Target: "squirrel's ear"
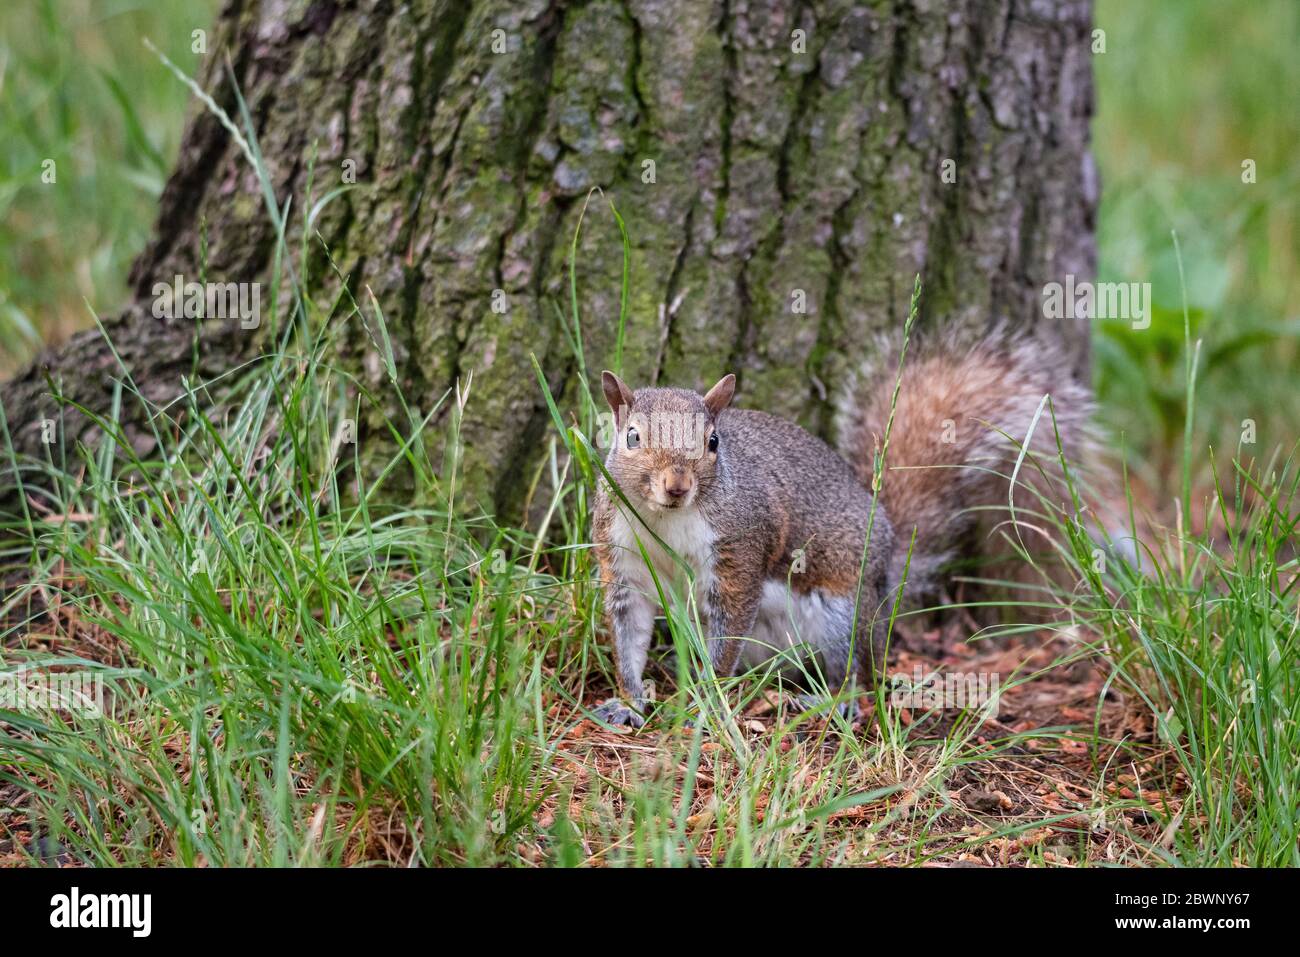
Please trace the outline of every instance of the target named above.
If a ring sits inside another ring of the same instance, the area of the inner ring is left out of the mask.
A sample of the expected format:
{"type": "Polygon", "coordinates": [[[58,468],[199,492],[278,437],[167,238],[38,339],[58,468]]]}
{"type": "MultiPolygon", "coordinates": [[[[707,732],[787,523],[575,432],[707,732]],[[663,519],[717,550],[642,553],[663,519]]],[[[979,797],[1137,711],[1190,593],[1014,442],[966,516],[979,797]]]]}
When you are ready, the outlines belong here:
{"type": "Polygon", "coordinates": [[[633,393],[625,383],[615,374],[607,370],[602,372],[601,378],[603,393],[611,409],[615,414],[616,418],[630,410],[633,404],[633,393]]]}
{"type": "Polygon", "coordinates": [[[710,413],[715,416],[728,406],[734,394],[736,382],[734,374],[728,374],[716,383],[704,397],[704,402],[710,413]]]}

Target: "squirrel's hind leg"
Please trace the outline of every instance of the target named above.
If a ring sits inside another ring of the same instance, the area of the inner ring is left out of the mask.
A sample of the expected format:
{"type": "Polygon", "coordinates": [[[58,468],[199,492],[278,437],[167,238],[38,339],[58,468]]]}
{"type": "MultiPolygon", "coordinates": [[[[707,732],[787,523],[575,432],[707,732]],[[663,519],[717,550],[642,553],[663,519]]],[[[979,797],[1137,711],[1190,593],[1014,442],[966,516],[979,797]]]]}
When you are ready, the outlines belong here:
{"type": "Polygon", "coordinates": [[[704,597],[705,624],[708,630],[707,649],[714,672],[719,678],[732,676],[736,670],[745,640],[753,632],[759,611],[762,584],[738,575],[718,572],[714,577],[704,597]]]}
{"type": "MultiPolygon", "coordinates": [[[[765,584],[762,603],[752,642],[746,647],[745,662],[752,668],[779,654],[783,659],[777,670],[783,678],[808,691],[796,699],[799,710],[811,710],[823,707],[831,698],[840,698],[840,712],[848,716],[856,712],[855,679],[862,670],[854,665],[858,652],[849,638],[854,622],[852,598],[823,589],[796,591],[787,582],[773,579],[765,584]]],[[[871,630],[865,623],[859,622],[858,634],[865,635],[871,630]]]]}

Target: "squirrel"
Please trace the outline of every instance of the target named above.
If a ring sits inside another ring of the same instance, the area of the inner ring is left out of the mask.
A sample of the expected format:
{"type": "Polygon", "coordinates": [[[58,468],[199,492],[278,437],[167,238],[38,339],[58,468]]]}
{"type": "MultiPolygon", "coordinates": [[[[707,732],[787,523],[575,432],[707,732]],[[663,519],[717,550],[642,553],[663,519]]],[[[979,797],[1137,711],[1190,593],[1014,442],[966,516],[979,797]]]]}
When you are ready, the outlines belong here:
{"type": "Polygon", "coordinates": [[[1090,389],[1068,375],[1069,361],[1047,340],[995,329],[969,349],[947,338],[922,342],[902,368],[868,367],[848,385],[840,410],[839,452],[793,422],[759,411],[731,408],[737,378],[728,373],[704,395],[678,388],[629,388],[615,373],[602,372],[602,389],[617,426],[605,466],[622,494],[598,483],[592,525],[621,695],[595,708],[596,717],[613,725],[641,727],[648,709],[643,677],[660,597],[647,558],[666,594],[692,587],[712,666],[720,677],[783,656],[777,670],[797,684],[816,667],[828,689],[881,675],[891,608],[903,583],[909,605],[942,590],[944,569],[958,558],[979,558],[1009,518],[1010,476],[1027,442],[1028,454],[1014,486],[1016,515],[1033,511],[1061,476],[1061,452],[1084,451],[1091,441],[1087,424],[1093,407],[1090,389]],[[874,500],[876,455],[885,441],[892,408],[884,472],[874,500]],[[1051,414],[1042,403],[1051,394],[1051,414]]]}

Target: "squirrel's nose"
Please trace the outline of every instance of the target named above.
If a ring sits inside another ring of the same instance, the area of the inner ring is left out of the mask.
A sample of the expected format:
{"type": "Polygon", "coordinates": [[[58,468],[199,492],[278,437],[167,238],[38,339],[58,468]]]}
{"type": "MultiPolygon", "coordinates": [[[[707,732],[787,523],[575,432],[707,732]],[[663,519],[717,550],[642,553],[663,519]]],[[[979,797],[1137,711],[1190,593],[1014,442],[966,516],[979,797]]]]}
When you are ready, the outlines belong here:
{"type": "Polygon", "coordinates": [[[688,494],[692,486],[692,480],[686,469],[680,466],[675,466],[665,478],[664,487],[667,494],[674,498],[680,498],[688,494]]]}

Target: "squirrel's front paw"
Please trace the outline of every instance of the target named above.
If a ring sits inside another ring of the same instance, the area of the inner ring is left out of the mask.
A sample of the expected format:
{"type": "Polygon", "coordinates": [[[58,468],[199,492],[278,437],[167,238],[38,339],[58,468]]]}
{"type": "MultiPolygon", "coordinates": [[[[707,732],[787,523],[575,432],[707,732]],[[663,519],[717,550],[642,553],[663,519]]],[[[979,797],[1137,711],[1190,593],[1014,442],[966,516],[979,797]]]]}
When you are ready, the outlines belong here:
{"type": "MultiPolygon", "coordinates": [[[[799,694],[795,700],[795,708],[799,713],[826,711],[829,701],[825,696],[813,693],[799,694]]],[[[845,700],[840,701],[834,706],[840,715],[851,723],[858,721],[863,716],[855,696],[845,700]]]]}
{"type": "Polygon", "coordinates": [[[594,716],[599,720],[614,726],[640,728],[645,724],[645,720],[641,713],[631,707],[618,698],[612,698],[599,705],[593,712],[594,716]]]}

